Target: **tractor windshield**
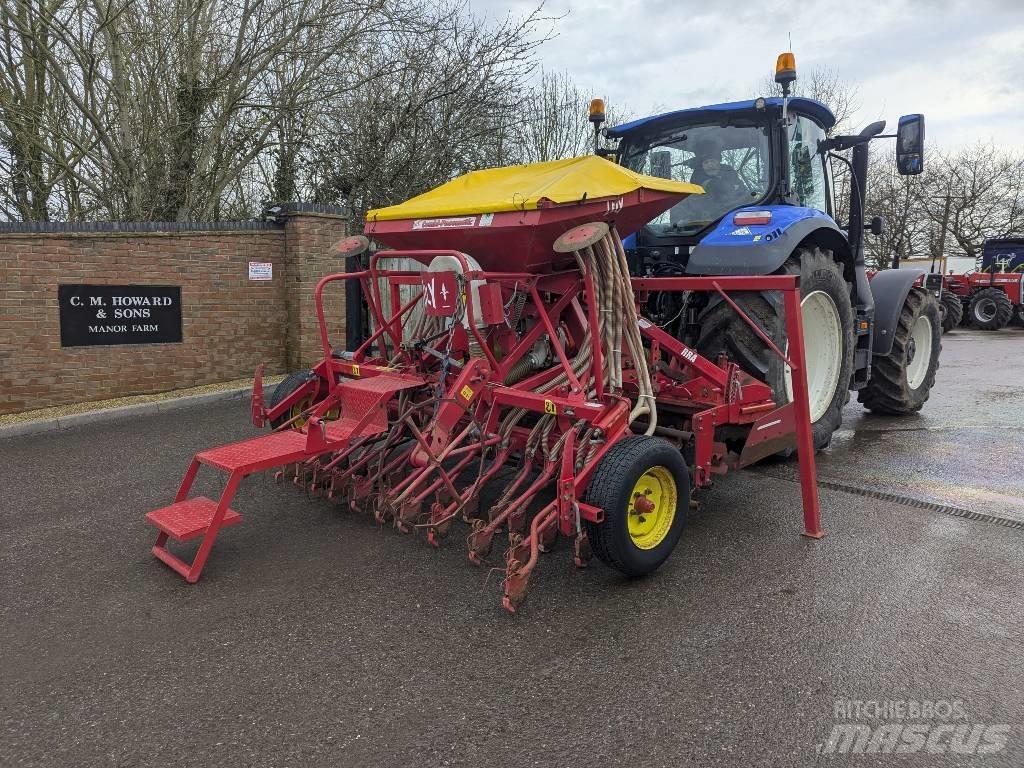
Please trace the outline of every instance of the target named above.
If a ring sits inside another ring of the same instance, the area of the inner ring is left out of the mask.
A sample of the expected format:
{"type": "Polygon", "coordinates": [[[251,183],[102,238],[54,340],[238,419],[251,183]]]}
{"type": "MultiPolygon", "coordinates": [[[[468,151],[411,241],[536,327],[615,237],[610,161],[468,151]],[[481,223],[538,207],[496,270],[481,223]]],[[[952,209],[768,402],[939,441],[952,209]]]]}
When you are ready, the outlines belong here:
{"type": "Polygon", "coordinates": [[[647,142],[625,146],[621,162],[630,169],[653,176],[698,184],[705,188],[705,194],[690,196],[648,224],[654,235],[688,235],[695,234],[731,210],[754,203],[767,195],[770,183],[769,160],[769,135],[767,126],[707,123],[678,128],[651,138],[647,142]]]}

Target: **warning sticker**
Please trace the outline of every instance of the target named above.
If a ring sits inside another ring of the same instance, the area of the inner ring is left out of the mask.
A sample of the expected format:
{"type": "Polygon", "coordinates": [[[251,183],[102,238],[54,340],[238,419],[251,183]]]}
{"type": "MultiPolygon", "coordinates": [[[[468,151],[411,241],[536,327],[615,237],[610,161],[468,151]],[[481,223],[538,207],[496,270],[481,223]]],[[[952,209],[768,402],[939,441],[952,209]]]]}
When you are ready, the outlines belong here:
{"type": "Polygon", "coordinates": [[[544,412],[548,414],[557,414],[557,407],[555,403],[551,400],[545,399],[544,404],[544,412]]]}
{"type": "Polygon", "coordinates": [[[474,390],[467,385],[460,390],[460,394],[465,400],[469,401],[473,398],[474,394],[474,390]]]}
{"type": "Polygon", "coordinates": [[[353,364],[351,367],[351,375],[354,377],[360,377],[360,366],[353,364]]]}
{"type": "Polygon", "coordinates": [[[269,262],[250,262],[248,264],[248,279],[254,281],[269,281],[273,279],[273,264],[269,262]]]}

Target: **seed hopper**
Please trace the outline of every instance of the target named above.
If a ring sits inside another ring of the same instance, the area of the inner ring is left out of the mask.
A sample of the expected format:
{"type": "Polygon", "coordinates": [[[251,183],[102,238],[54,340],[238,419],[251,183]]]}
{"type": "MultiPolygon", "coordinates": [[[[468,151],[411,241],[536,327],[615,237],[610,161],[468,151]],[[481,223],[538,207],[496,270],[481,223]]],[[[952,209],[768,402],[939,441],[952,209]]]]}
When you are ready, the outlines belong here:
{"type": "Polygon", "coordinates": [[[360,270],[324,276],[314,291],[324,358],[292,390],[265,403],[259,372],[253,390],[253,421],[273,432],[195,454],[173,504],[146,515],[159,532],[153,553],[190,582],[197,581],[220,529],[243,519],[229,506],[241,479],[264,469],[344,508],[369,513],[378,524],[421,536],[433,546],[461,538],[473,564],[495,563],[504,570],[503,605],[512,612],[520,605],[537,559],[562,537],[580,568],[593,556],[629,575],[645,575],[660,566],[675,547],[691,507],[691,490],[709,486],[714,476],[796,446],[800,461],[804,535],[821,536],[803,361],[797,276],[631,278],[620,239],[700,187],[632,173],[597,156],[471,173],[402,205],[370,212],[364,233],[339,244],[338,255],[361,259],[360,270]],[[784,301],[789,348],[780,350],[748,317],[747,322],[793,370],[791,402],[724,357],[709,361],[639,313],[653,292],[711,291],[730,304],[733,291],[779,291],[784,301]],[[323,307],[324,292],[353,279],[360,282],[372,328],[358,348],[341,350],[332,342],[323,307]],[[204,465],[228,474],[220,500],[189,496],[198,469],[204,465]],[[170,540],[200,540],[190,563],[166,547],[170,540]],[[368,238],[390,247],[370,253],[368,238]]]}

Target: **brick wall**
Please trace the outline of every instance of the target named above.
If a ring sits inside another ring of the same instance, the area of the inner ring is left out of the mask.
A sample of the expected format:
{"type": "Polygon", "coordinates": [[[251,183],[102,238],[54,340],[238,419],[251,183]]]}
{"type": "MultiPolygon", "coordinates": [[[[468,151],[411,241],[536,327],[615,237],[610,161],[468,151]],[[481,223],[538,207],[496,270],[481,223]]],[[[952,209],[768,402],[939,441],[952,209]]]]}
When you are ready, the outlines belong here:
{"type": "MultiPolygon", "coordinates": [[[[244,223],[195,226],[146,224],[147,231],[55,231],[52,225],[30,233],[24,225],[0,225],[0,413],[209,384],[250,376],[261,361],[267,361],[269,374],[310,366],[321,354],[311,291],[320,277],[344,268],[329,252],[329,246],[344,235],[345,223],[333,211],[316,206],[290,205],[283,226],[244,223]],[[76,284],[181,285],[183,343],[61,348],[57,285],[76,284]],[[273,280],[249,281],[249,261],[273,263],[273,280]]],[[[344,341],[344,290],[330,291],[328,316],[333,338],[344,341]]]]}
{"type": "MultiPolygon", "coordinates": [[[[343,221],[339,217],[326,214],[292,216],[286,220],[286,233],[289,255],[286,278],[288,282],[287,369],[292,370],[310,366],[314,361],[323,357],[322,345],[314,303],[314,290],[318,281],[325,275],[345,270],[344,263],[331,253],[331,247],[340,237],[344,229],[343,221]]],[[[327,285],[323,293],[325,316],[331,333],[330,339],[334,346],[344,346],[344,323],[345,317],[344,282],[338,281],[327,285]]]]}

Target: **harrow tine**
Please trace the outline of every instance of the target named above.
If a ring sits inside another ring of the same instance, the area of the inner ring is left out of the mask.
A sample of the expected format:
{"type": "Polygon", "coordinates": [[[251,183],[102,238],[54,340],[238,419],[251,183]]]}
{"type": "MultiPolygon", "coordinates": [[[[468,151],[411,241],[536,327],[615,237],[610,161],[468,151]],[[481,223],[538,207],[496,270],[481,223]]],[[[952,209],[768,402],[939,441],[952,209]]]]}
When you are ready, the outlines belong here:
{"type": "Polygon", "coordinates": [[[512,543],[506,553],[506,575],[503,583],[504,589],[502,604],[511,613],[515,613],[525,600],[528,583],[541,551],[541,541],[549,527],[557,527],[557,504],[551,503],[542,509],[532,520],[529,534],[524,538],[520,538],[518,534],[513,535],[512,543]]]}

